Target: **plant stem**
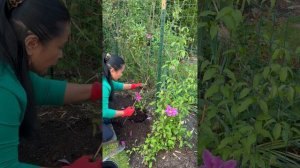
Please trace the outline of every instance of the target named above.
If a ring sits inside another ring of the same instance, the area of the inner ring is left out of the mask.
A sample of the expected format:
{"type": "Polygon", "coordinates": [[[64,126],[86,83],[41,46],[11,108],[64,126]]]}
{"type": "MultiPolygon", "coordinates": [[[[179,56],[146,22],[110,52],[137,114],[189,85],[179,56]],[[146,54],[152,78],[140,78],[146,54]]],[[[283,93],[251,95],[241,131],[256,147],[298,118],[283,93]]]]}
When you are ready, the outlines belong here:
{"type": "Polygon", "coordinates": [[[217,13],[219,13],[219,11],[215,1],[213,0],[212,1],[217,13]]]}
{"type": "MultiPolygon", "coordinates": [[[[122,125],[124,126],[125,122],[127,121],[128,117],[126,117],[122,125]]],[[[150,78],[149,75],[145,83],[145,85],[148,81],[149,77],[150,78]]],[[[134,106],[137,101],[136,99],[132,106],[134,106]]],[[[143,87],[140,92],[143,92],[141,91],[145,88],[143,87]]]]}

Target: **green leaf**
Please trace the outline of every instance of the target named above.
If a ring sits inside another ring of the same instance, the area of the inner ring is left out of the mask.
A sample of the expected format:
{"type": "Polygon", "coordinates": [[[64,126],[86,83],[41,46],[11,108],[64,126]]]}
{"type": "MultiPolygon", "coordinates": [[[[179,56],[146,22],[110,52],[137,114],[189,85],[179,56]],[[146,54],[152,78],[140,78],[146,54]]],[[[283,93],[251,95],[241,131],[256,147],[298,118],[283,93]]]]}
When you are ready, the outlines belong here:
{"type": "Polygon", "coordinates": [[[200,68],[202,74],[202,71],[211,63],[207,60],[206,59],[204,62],[203,61],[200,68]]]}
{"type": "Polygon", "coordinates": [[[238,131],[239,133],[244,134],[248,134],[248,133],[253,131],[253,126],[245,125],[246,126],[242,126],[238,131]]]}
{"type": "Polygon", "coordinates": [[[286,60],[288,60],[288,62],[289,62],[291,58],[290,51],[289,51],[285,49],[284,52],[285,56],[284,54],[286,60]]]}
{"type": "Polygon", "coordinates": [[[270,0],[271,2],[271,8],[273,9],[275,7],[276,1],[277,0],[270,0]]]}
{"type": "Polygon", "coordinates": [[[297,47],[295,52],[297,55],[300,54],[300,47],[297,47]]]}
{"type": "Polygon", "coordinates": [[[241,99],[245,97],[250,93],[251,89],[247,88],[244,88],[241,92],[239,96],[239,99],[241,99]]]}
{"type": "Polygon", "coordinates": [[[294,89],[297,94],[300,94],[300,86],[295,86],[295,89],[294,89]]]}
{"type": "Polygon", "coordinates": [[[285,142],[287,145],[290,135],[289,137],[290,133],[290,125],[288,123],[284,122],[283,123],[283,127],[281,132],[282,136],[282,138],[285,142]]]}
{"type": "Polygon", "coordinates": [[[214,84],[208,89],[207,90],[205,94],[205,99],[209,98],[210,97],[214,94],[218,92],[219,90],[219,85],[215,84],[214,84]]]}
{"type": "Polygon", "coordinates": [[[238,107],[238,112],[240,113],[248,109],[250,105],[254,103],[254,99],[252,98],[248,98],[242,102],[238,107]]]}
{"type": "Polygon", "coordinates": [[[281,125],[280,123],[277,123],[273,129],[273,136],[276,141],[280,136],[281,134],[281,128],[282,130],[281,125]]]}
{"type": "Polygon", "coordinates": [[[226,100],[222,100],[220,103],[219,102],[217,106],[220,107],[224,105],[228,104],[233,101],[229,100],[230,99],[224,99],[226,100]]]}
{"type": "Polygon", "coordinates": [[[233,137],[227,137],[223,139],[218,146],[217,149],[221,149],[225,147],[225,146],[233,141],[233,137]]]}
{"type": "Polygon", "coordinates": [[[233,30],[236,28],[236,24],[234,20],[234,18],[229,15],[227,15],[221,18],[221,19],[225,24],[228,29],[233,30]]]}
{"type": "Polygon", "coordinates": [[[258,86],[262,78],[263,77],[259,74],[256,74],[254,77],[253,82],[253,86],[256,87],[258,86]]]}
{"type": "Polygon", "coordinates": [[[267,121],[264,125],[264,127],[266,127],[271,124],[274,123],[276,123],[276,120],[275,119],[271,119],[267,121]]]}
{"type": "Polygon", "coordinates": [[[264,129],[261,129],[258,133],[264,137],[265,138],[270,138],[268,139],[273,140],[272,136],[271,136],[270,132],[264,129]]]}
{"type": "Polygon", "coordinates": [[[250,153],[251,147],[256,141],[257,136],[255,135],[257,134],[251,134],[251,135],[247,137],[246,142],[246,150],[247,148],[246,152],[249,153],[250,153]]]}
{"type": "Polygon", "coordinates": [[[231,97],[230,91],[230,87],[229,89],[228,85],[224,85],[226,86],[221,87],[221,91],[224,97],[229,98],[231,97]]]}
{"type": "Polygon", "coordinates": [[[264,121],[268,120],[272,118],[272,116],[271,116],[267,113],[261,113],[257,116],[257,120],[264,121]]]}
{"type": "Polygon", "coordinates": [[[261,129],[262,131],[262,121],[260,120],[256,120],[255,125],[255,129],[258,133],[261,129]]]}
{"type": "Polygon", "coordinates": [[[272,57],[273,60],[278,58],[280,53],[281,53],[282,50],[280,49],[276,49],[273,54],[272,57]]]}
{"type": "Polygon", "coordinates": [[[217,26],[219,25],[213,24],[212,24],[210,29],[210,33],[211,39],[214,39],[216,36],[218,32],[219,27],[217,26]]]}
{"type": "Polygon", "coordinates": [[[236,80],[234,73],[228,69],[225,69],[224,72],[230,79],[235,80],[236,80]]]}
{"type": "Polygon", "coordinates": [[[201,22],[198,24],[199,28],[206,27],[208,24],[205,22],[201,22]]]}
{"type": "Polygon", "coordinates": [[[234,10],[234,12],[232,12],[232,16],[234,19],[237,27],[238,24],[239,25],[243,18],[242,14],[240,10],[234,10]]]}
{"type": "Polygon", "coordinates": [[[268,78],[270,73],[271,69],[270,67],[265,67],[263,72],[263,76],[266,80],[268,78]]]}
{"type": "Polygon", "coordinates": [[[202,82],[204,82],[213,78],[217,72],[217,69],[213,68],[209,69],[204,73],[204,74],[202,82]]]}
{"type": "Polygon", "coordinates": [[[291,77],[293,78],[294,76],[293,70],[289,67],[287,67],[288,71],[289,72],[291,77]]]}
{"type": "Polygon", "coordinates": [[[278,94],[278,89],[276,85],[272,85],[272,87],[270,93],[270,98],[272,98],[272,99],[276,97],[278,94]]]}
{"type": "Polygon", "coordinates": [[[280,71],[281,67],[279,64],[272,64],[271,67],[272,72],[278,73],[280,71]]]}
{"type": "Polygon", "coordinates": [[[280,73],[280,80],[281,82],[285,82],[287,78],[288,70],[286,67],[282,67],[284,68],[281,68],[280,73]]]}
{"type": "Polygon", "coordinates": [[[235,103],[231,108],[231,112],[234,117],[237,117],[238,115],[238,107],[235,103]]]}
{"type": "Polygon", "coordinates": [[[268,106],[266,102],[262,100],[260,100],[259,103],[259,105],[261,109],[264,113],[268,113],[268,106]]]}
{"type": "Polygon", "coordinates": [[[282,99],[284,97],[285,93],[285,91],[286,85],[281,85],[278,89],[278,94],[282,99]]]}
{"type": "Polygon", "coordinates": [[[216,12],[208,10],[201,12],[200,15],[201,16],[216,15],[216,12]]]}
{"type": "Polygon", "coordinates": [[[289,87],[287,93],[287,98],[290,103],[291,103],[295,100],[294,99],[295,92],[293,87],[289,87]]]}
{"type": "Polygon", "coordinates": [[[232,12],[233,12],[234,9],[231,7],[223,7],[225,8],[221,9],[217,15],[216,20],[217,20],[226,15],[232,12]]]}

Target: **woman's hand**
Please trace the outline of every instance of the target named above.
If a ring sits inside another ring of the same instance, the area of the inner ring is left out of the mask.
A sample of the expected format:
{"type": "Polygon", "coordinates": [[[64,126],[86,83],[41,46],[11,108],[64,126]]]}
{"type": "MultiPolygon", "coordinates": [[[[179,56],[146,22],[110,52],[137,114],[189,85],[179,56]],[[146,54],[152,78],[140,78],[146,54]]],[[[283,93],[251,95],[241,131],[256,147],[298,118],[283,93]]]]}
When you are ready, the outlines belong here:
{"type": "Polygon", "coordinates": [[[93,101],[100,100],[102,97],[102,87],[100,83],[98,82],[94,82],[92,86],[91,93],[91,97],[89,98],[93,101]]]}
{"type": "Polygon", "coordinates": [[[131,84],[131,88],[129,89],[135,89],[139,87],[143,87],[143,84],[141,83],[134,83],[136,84],[131,84]]]}
{"type": "Polygon", "coordinates": [[[128,107],[127,108],[123,110],[123,114],[122,117],[128,117],[132,116],[135,110],[134,107],[130,106],[128,107]]]}
{"type": "Polygon", "coordinates": [[[124,90],[130,90],[138,88],[144,87],[144,84],[142,83],[136,83],[132,84],[124,84],[124,90]]]}

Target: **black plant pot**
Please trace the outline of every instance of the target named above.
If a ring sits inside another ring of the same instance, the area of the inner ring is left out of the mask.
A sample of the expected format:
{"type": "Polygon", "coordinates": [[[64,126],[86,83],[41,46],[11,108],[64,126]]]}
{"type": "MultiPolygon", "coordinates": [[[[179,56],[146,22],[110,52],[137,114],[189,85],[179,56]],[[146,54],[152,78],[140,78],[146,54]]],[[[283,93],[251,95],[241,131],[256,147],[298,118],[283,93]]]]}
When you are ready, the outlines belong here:
{"type": "Polygon", "coordinates": [[[119,168],[117,164],[115,162],[111,161],[104,161],[103,164],[103,168],[119,168]]]}

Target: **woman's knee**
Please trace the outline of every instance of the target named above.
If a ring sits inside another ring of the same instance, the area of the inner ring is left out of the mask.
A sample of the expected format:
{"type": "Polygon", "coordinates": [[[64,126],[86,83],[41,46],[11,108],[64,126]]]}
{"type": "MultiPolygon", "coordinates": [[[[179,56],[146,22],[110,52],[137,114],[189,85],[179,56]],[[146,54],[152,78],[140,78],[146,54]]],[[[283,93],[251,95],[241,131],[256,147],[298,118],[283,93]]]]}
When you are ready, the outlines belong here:
{"type": "Polygon", "coordinates": [[[103,142],[104,142],[108,141],[113,138],[113,134],[114,136],[113,132],[110,127],[105,124],[102,124],[102,130],[103,134],[102,132],[103,142]]]}

